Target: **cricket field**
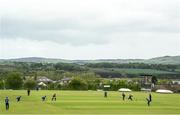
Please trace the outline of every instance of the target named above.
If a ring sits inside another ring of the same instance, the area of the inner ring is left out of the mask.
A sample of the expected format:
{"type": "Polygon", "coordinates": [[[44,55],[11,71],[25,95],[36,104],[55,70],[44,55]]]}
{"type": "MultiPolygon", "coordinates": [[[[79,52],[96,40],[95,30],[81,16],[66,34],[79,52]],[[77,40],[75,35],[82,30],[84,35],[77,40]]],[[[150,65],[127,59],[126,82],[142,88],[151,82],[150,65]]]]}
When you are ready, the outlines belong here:
{"type": "MultiPolygon", "coordinates": [[[[49,90],[31,91],[31,95],[27,97],[27,91],[25,90],[0,90],[0,114],[17,114],[15,115],[24,114],[28,115],[32,114],[36,115],[45,114],[55,114],[78,115],[82,114],[87,115],[95,115],[99,114],[104,115],[111,115],[118,114],[122,115],[127,114],[132,115],[170,115],[168,114],[180,115],[180,94],[162,94],[152,93],[152,101],[151,106],[147,106],[146,98],[148,97],[148,93],[142,92],[131,92],[133,95],[134,100],[132,101],[127,100],[127,99],[123,102],[122,97],[120,92],[108,92],[108,97],[104,99],[104,92],[102,91],[69,91],[53,90],[49,90]],[[8,96],[10,101],[10,108],[7,112],[5,109],[5,104],[4,100],[6,96],[8,96]],[[51,101],[51,97],[55,92],[57,96],[57,101],[51,101]],[[48,99],[44,102],[42,102],[41,97],[46,95],[48,99]],[[16,98],[18,96],[22,96],[21,101],[17,103],[16,98]]],[[[130,93],[126,93],[126,98],[127,98],[130,93]]]]}

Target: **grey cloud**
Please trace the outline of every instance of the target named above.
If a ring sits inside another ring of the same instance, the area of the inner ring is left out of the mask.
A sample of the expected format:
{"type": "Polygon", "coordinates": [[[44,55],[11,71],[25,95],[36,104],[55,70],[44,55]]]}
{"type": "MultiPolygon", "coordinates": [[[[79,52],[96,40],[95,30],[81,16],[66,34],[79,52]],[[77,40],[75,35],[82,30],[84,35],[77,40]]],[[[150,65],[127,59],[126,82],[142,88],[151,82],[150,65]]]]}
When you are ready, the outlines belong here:
{"type": "MultiPolygon", "coordinates": [[[[86,12],[80,13],[76,18],[74,14],[72,17],[70,12],[69,17],[63,16],[63,14],[46,16],[42,15],[43,16],[25,15],[21,14],[11,15],[7,13],[7,15],[0,15],[0,39],[5,38],[12,39],[21,38],[25,39],[42,40],[46,40],[60,43],[61,44],[83,45],[90,44],[104,44],[109,42],[114,33],[125,34],[123,33],[131,34],[135,32],[143,32],[160,33],[158,34],[167,33],[179,33],[180,31],[179,19],[180,19],[178,12],[179,12],[179,7],[178,9],[175,1],[167,8],[166,4],[164,9],[164,7],[158,5],[154,9],[150,8],[149,10],[142,8],[143,12],[138,10],[133,11],[131,8],[127,10],[128,9],[123,9],[123,12],[119,9],[119,11],[112,10],[113,15],[105,10],[101,12],[95,13],[97,12],[86,12]]],[[[147,3],[145,3],[147,7],[147,3]]]]}
{"type": "Polygon", "coordinates": [[[81,26],[78,22],[71,20],[55,19],[57,20],[46,20],[48,21],[42,20],[37,21],[27,20],[21,20],[10,18],[12,19],[6,18],[1,18],[1,27],[0,38],[22,38],[26,39],[43,40],[47,40],[57,42],[61,44],[65,43],[74,44],[88,44],[86,43],[99,44],[104,43],[106,42],[105,37],[103,34],[97,32],[92,30],[88,30],[88,28],[81,26]]]}
{"type": "Polygon", "coordinates": [[[136,20],[124,22],[122,23],[112,24],[94,25],[92,26],[87,24],[83,25],[79,22],[70,20],[61,20],[63,19],[55,20],[42,21],[20,20],[14,19],[4,18],[6,19],[1,18],[1,31],[2,29],[0,36],[2,38],[26,38],[40,40],[48,40],[57,41],[61,43],[64,43],[69,42],[73,44],[77,44],[78,42],[83,44],[90,43],[105,43],[106,39],[106,36],[116,32],[120,33],[123,32],[164,32],[166,33],[179,32],[179,29],[178,22],[158,22],[152,23],[150,20],[149,22],[145,21],[136,20]]]}

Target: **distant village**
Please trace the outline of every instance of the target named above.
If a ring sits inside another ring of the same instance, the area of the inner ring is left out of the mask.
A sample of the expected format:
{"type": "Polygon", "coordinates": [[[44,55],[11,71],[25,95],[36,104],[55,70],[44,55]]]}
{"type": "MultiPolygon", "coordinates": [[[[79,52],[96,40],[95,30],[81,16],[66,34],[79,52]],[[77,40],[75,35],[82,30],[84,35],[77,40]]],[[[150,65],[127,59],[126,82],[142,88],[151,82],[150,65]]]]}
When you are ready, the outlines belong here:
{"type": "MultiPolygon", "coordinates": [[[[165,90],[169,90],[173,92],[179,93],[180,91],[180,81],[178,80],[174,80],[171,82],[167,82],[169,83],[165,82],[160,84],[153,84],[152,79],[153,76],[151,75],[142,75],[140,76],[141,80],[140,79],[139,83],[141,87],[140,90],[143,91],[155,91],[159,89],[165,90]]],[[[57,83],[61,85],[67,85],[74,79],[70,77],[65,77],[60,80],[56,81],[52,80],[45,76],[38,76],[37,83],[39,87],[39,88],[46,89],[48,86],[48,84],[57,83]]],[[[133,80],[129,79],[128,78],[128,82],[130,82],[133,80]]],[[[111,80],[109,81],[113,80],[112,78],[108,80],[111,80]]],[[[115,79],[115,80],[119,80],[117,79],[115,79]]],[[[97,90],[99,90],[98,88],[97,90]]]]}

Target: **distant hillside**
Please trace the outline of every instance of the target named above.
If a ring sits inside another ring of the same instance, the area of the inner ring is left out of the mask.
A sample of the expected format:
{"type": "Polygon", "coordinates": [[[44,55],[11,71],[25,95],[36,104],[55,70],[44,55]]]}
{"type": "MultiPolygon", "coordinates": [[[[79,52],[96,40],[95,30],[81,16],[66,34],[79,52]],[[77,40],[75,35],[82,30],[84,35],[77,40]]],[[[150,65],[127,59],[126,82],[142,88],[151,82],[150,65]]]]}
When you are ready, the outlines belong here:
{"type": "Polygon", "coordinates": [[[159,57],[150,59],[145,61],[145,63],[156,64],[180,64],[180,56],[165,56],[163,57],[159,57]]]}
{"type": "Polygon", "coordinates": [[[91,60],[73,60],[73,62],[78,63],[99,63],[103,62],[114,63],[139,63],[154,64],[180,64],[180,56],[163,56],[165,57],[160,57],[148,59],[107,59],[91,60]]]}
{"type": "Polygon", "coordinates": [[[59,59],[48,58],[34,57],[26,57],[28,58],[23,58],[9,59],[0,59],[0,61],[1,63],[6,62],[27,62],[42,63],[56,63],[60,62],[67,63],[74,63],[69,60],[59,59]]]}
{"type": "Polygon", "coordinates": [[[111,63],[138,63],[155,64],[180,64],[180,56],[163,56],[165,57],[160,57],[149,59],[106,59],[90,60],[73,60],[57,59],[49,58],[33,57],[22,58],[12,59],[0,59],[0,63],[9,62],[27,62],[44,63],[56,63],[60,62],[65,63],[76,63],[80,64],[91,63],[100,63],[104,62],[111,63]]]}

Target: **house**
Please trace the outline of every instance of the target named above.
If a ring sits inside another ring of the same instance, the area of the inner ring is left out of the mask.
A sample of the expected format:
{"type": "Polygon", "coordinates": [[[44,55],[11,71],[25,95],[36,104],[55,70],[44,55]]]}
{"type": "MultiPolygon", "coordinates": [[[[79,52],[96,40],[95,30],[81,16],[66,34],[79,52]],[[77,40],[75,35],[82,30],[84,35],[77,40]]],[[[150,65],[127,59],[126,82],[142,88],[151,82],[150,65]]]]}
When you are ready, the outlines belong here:
{"type": "Polygon", "coordinates": [[[38,83],[42,82],[45,83],[52,83],[54,81],[50,79],[45,76],[39,76],[37,80],[38,83]]]}
{"type": "Polygon", "coordinates": [[[172,84],[180,85],[180,81],[172,81],[172,84]]]}
{"type": "Polygon", "coordinates": [[[62,84],[67,84],[71,82],[72,78],[65,77],[59,81],[61,85],[62,84]]]}

